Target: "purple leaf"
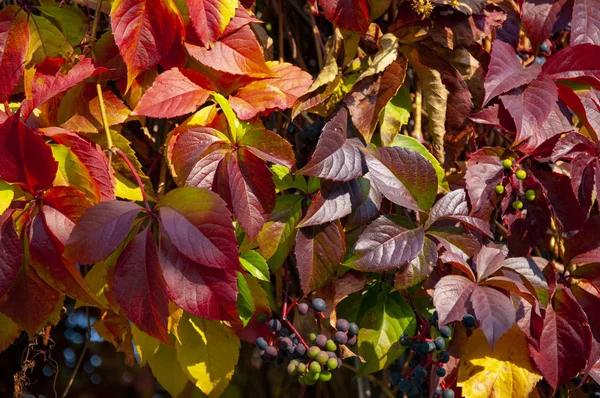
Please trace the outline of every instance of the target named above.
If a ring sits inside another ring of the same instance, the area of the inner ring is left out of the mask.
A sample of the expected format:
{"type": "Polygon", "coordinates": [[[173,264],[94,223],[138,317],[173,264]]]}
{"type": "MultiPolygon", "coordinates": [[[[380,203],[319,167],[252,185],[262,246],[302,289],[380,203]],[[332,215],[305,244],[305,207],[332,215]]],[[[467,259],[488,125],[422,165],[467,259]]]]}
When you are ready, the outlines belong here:
{"type": "Polygon", "coordinates": [[[548,294],[549,288],[542,271],[548,263],[548,261],[540,257],[517,257],[506,259],[503,265],[504,269],[516,272],[521,278],[523,282],[526,286],[530,285],[534,290],[539,300],[545,305],[548,299],[548,294]]]}
{"type": "Polygon", "coordinates": [[[456,220],[489,236],[490,237],[494,237],[490,229],[489,222],[469,215],[470,211],[467,201],[467,195],[466,190],[462,189],[453,191],[440,198],[432,208],[430,212],[429,218],[425,225],[425,228],[429,228],[434,223],[439,220],[446,219],[456,220]]]}
{"type": "Polygon", "coordinates": [[[485,96],[482,106],[485,106],[492,98],[529,83],[537,77],[541,71],[541,66],[537,64],[533,64],[527,68],[523,68],[522,64],[518,61],[516,53],[510,45],[499,40],[495,40],[493,45],[491,55],[491,59],[484,85],[485,91],[485,96]]]}
{"type": "Polygon", "coordinates": [[[575,0],[573,7],[573,16],[571,24],[571,35],[570,44],[575,45],[588,43],[595,44],[600,44],[600,9],[595,1],[596,0],[575,0]]]}
{"type": "Polygon", "coordinates": [[[501,250],[488,246],[484,246],[477,254],[474,261],[477,266],[477,281],[480,282],[485,279],[489,277],[497,271],[503,266],[505,255],[501,250]]]}
{"type": "Polygon", "coordinates": [[[426,237],[425,236],[423,248],[416,258],[411,261],[403,270],[395,274],[394,283],[394,289],[405,289],[414,285],[426,279],[434,269],[438,259],[438,253],[437,246],[433,241],[426,237]]]}
{"type": "Polygon", "coordinates": [[[578,152],[584,152],[592,155],[596,155],[596,145],[588,137],[576,132],[566,134],[558,141],[554,149],[551,160],[555,162],[560,159],[571,160],[576,156],[578,152]]]}
{"type": "Polygon", "coordinates": [[[23,256],[22,245],[16,231],[14,223],[12,219],[12,211],[7,211],[0,219],[1,222],[0,227],[0,297],[3,297],[8,291],[12,284],[15,280],[22,265],[23,256]]]}
{"type": "Polygon", "coordinates": [[[101,202],[86,211],[78,221],[65,247],[64,255],[73,261],[84,264],[92,264],[106,259],[121,243],[128,235],[137,217],[144,209],[133,202],[113,200],[101,202]]]}
{"type": "Polygon", "coordinates": [[[349,181],[357,178],[363,175],[363,158],[361,153],[356,144],[352,141],[346,138],[348,115],[348,111],[343,107],[330,121],[325,124],[315,150],[308,163],[296,173],[304,175],[312,176],[337,181],[349,181]]]}
{"type": "Polygon", "coordinates": [[[566,247],[564,259],[565,264],[586,263],[591,263],[600,262],[600,240],[597,236],[597,233],[600,229],[600,216],[596,215],[586,221],[582,229],[571,239],[566,242],[566,247]]]}
{"type": "Polygon", "coordinates": [[[387,199],[399,205],[416,211],[429,209],[435,200],[437,193],[437,176],[432,164],[420,154],[405,148],[397,147],[381,147],[366,155],[367,164],[372,181],[387,199]]]}
{"type": "Polygon", "coordinates": [[[435,286],[433,301],[435,307],[438,313],[439,321],[439,325],[442,326],[448,323],[462,320],[463,316],[467,314],[467,303],[471,294],[477,285],[465,277],[456,275],[449,275],[443,277],[435,286]]]}
{"type": "Polygon", "coordinates": [[[499,184],[504,174],[501,157],[505,151],[498,148],[483,148],[471,154],[467,165],[466,180],[466,185],[473,210],[473,214],[476,218],[478,214],[482,214],[482,219],[493,210],[494,206],[490,199],[494,192],[495,186],[499,184]]]}
{"type": "Polygon", "coordinates": [[[217,269],[213,267],[207,267],[192,261],[180,252],[171,242],[167,236],[162,235],[160,249],[160,263],[162,267],[169,297],[173,302],[186,311],[197,316],[215,320],[237,320],[237,284],[236,271],[225,269],[217,269]]]}
{"type": "Polygon", "coordinates": [[[361,234],[354,248],[354,254],[350,259],[346,261],[345,266],[365,272],[379,272],[391,270],[396,270],[416,258],[423,248],[424,240],[424,232],[422,228],[410,229],[405,228],[395,223],[389,218],[382,216],[371,223],[361,234]]]}
{"type": "Polygon", "coordinates": [[[592,85],[596,88],[600,88],[600,66],[597,61],[600,57],[600,46],[592,44],[583,44],[574,46],[568,46],[549,58],[543,66],[542,71],[554,80],[569,80],[576,81],[592,85]]]}
{"type": "Polygon", "coordinates": [[[567,26],[567,23],[571,20],[572,4],[570,0],[559,0],[550,2],[543,0],[525,0],[522,4],[521,18],[524,29],[530,39],[533,46],[537,46],[550,37],[551,34],[567,26]]]}
{"type": "Polygon", "coordinates": [[[597,159],[594,157],[586,153],[581,153],[575,157],[571,163],[571,184],[575,197],[586,214],[588,213],[592,204],[592,194],[596,179],[596,170],[598,167],[597,159]]]}
{"type": "Polygon", "coordinates": [[[520,144],[518,149],[523,152],[531,154],[543,144],[551,142],[552,138],[565,132],[571,131],[573,129],[571,121],[571,116],[570,111],[561,100],[555,102],[548,116],[541,126],[538,126],[536,133],[531,136],[525,141],[520,144]]]}
{"type": "Polygon", "coordinates": [[[336,221],[325,225],[298,229],[296,236],[296,245],[294,253],[302,289],[303,293],[308,293],[325,285],[329,282],[337,275],[337,271],[342,261],[345,250],[345,236],[340,222],[336,221]]]}
{"type": "Polygon", "coordinates": [[[478,327],[482,329],[492,350],[496,341],[516,322],[516,312],[512,302],[509,297],[499,291],[492,288],[481,286],[476,286],[471,294],[470,299],[478,323],[478,327]]]}
{"type": "Polygon", "coordinates": [[[118,258],[114,270],[114,278],[112,286],[116,300],[127,316],[139,329],[162,342],[169,345],[169,340],[167,328],[167,321],[169,314],[167,288],[159,261],[158,253],[150,225],[130,242],[118,258]]]}
{"type": "Polygon", "coordinates": [[[368,172],[362,179],[367,181],[369,185],[368,196],[356,209],[354,209],[347,219],[345,226],[350,229],[369,224],[374,219],[378,216],[382,201],[383,198],[381,193],[377,187],[371,182],[371,178],[368,172]]]}
{"type": "Polygon", "coordinates": [[[440,257],[441,261],[446,264],[450,264],[459,270],[468,275],[471,281],[475,282],[476,278],[470,266],[465,258],[459,254],[450,250],[446,250],[440,257]]]}

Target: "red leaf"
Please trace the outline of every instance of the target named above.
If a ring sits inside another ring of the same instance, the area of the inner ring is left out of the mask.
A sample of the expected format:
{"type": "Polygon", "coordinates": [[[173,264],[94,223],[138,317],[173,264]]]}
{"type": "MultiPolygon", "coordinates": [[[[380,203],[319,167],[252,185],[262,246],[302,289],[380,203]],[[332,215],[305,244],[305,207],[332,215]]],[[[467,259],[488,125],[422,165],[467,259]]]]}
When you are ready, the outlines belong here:
{"type": "Polygon", "coordinates": [[[570,45],[576,45],[588,43],[595,44],[600,44],[600,10],[597,5],[593,0],[575,0],[573,7],[573,17],[571,23],[571,32],[570,45]]]}
{"type": "Polygon", "coordinates": [[[462,320],[463,316],[467,314],[466,305],[471,293],[477,285],[465,277],[456,275],[449,275],[442,278],[435,286],[433,298],[433,303],[438,313],[439,319],[439,325],[442,326],[448,323],[462,320]]]}
{"type": "Polygon", "coordinates": [[[149,225],[129,243],[117,260],[114,270],[113,290],[118,304],[125,312],[130,320],[141,330],[164,343],[169,345],[169,340],[167,328],[167,322],[169,315],[167,288],[159,261],[158,252],[151,229],[149,225]]]}
{"type": "Polygon", "coordinates": [[[43,134],[51,138],[58,143],[69,147],[72,151],[87,169],[90,175],[97,186],[99,191],[100,201],[115,200],[114,183],[114,179],[109,169],[108,160],[101,147],[90,140],[82,137],[70,131],[55,127],[51,127],[41,130],[43,134]]]}
{"type": "Polygon", "coordinates": [[[68,235],[69,230],[73,228],[73,222],[53,207],[43,206],[40,213],[33,219],[29,233],[29,251],[33,267],[41,278],[58,291],[84,303],[92,305],[99,305],[98,301],[77,267],[73,262],[62,258],[63,243],[68,235]],[[50,231],[57,231],[56,236],[50,231]]]}
{"type": "Polygon", "coordinates": [[[585,153],[581,153],[572,160],[571,165],[571,184],[576,198],[586,214],[588,213],[592,204],[592,194],[595,183],[596,177],[597,160],[592,156],[585,153]]]}
{"type": "Polygon", "coordinates": [[[532,43],[533,46],[537,46],[547,39],[553,33],[566,26],[571,19],[572,7],[572,3],[567,0],[560,0],[549,2],[542,0],[525,0],[522,4],[521,18],[524,29],[532,43]]]}
{"type": "Polygon", "coordinates": [[[319,4],[323,9],[326,17],[341,28],[362,33],[367,30],[371,21],[370,20],[369,13],[366,0],[319,0],[319,4]]]}
{"type": "Polygon", "coordinates": [[[489,277],[501,268],[503,265],[505,257],[505,253],[498,249],[493,247],[483,246],[474,259],[477,272],[477,281],[480,282],[489,277]]]}
{"type": "Polygon", "coordinates": [[[598,66],[597,60],[600,56],[600,46],[593,44],[582,44],[574,46],[568,46],[549,58],[543,66],[542,70],[553,80],[571,80],[589,84],[600,89],[600,66],[598,66]]]}
{"type": "Polygon", "coordinates": [[[466,178],[465,176],[467,190],[473,210],[473,215],[486,218],[493,209],[494,205],[490,199],[494,193],[494,187],[500,183],[504,174],[501,157],[505,151],[497,148],[483,148],[471,154],[467,166],[466,178]]]}
{"type": "Polygon", "coordinates": [[[530,346],[530,354],[535,364],[551,387],[555,389],[575,376],[584,368],[591,349],[592,334],[587,324],[588,320],[586,315],[571,292],[559,284],[551,304],[546,307],[543,329],[541,336],[540,345],[541,351],[537,351],[530,346]]]}
{"type": "Polygon", "coordinates": [[[54,160],[51,149],[40,135],[20,121],[18,112],[0,126],[0,178],[11,183],[18,183],[33,194],[41,190],[49,188],[52,184],[58,169],[58,163],[54,160]]]}
{"type": "Polygon", "coordinates": [[[169,191],[159,202],[157,206],[160,210],[160,219],[163,230],[169,238],[170,242],[180,252],[191,260],[205,266],[233,270],[239,269],[239,259],[236,241],[230,213],[226,207],[225,202],[216,194],[206,189],[201,189],[193,187],[186,187],[169,191]]]}
{"type": "Polygon", "coordinates": [[[32,100],[24,100],[22,107],[23,118],[26,120],[33,110],[59,94],[75,86],[89,77],[102,73],[108,69],[101,67],[96,67],[92,60],[93,59],[81,57],[75,65],[65,73],[63,73],[55,68],[38,68],[33,78],[32,91],[32,100]]]}
{"type": "Polygon", "coordinates": [[[366,161],[371,180],[386,198],[399,205],[416,211],[429,209],[435,200],[437,193],[438,180],[435,170],[430,162],[420,154],[407,148],[395,147],[380,147],[366,155],[366,161]]]}
{"type": "Polygon", "coordinates": [[[424,232],[422,228],[408,229],[395,223],[391,218],[381,216],[370,224],[361,234],[357,241],[353,251],[354,255],[345,262],[345,266],[365,272],[379,272],[393,270],[397,270],[409,262],[416,258],[423,248],[424,240],[424,232]]]}
{"type": "Polygon", "coordinates": [[[257,119],[245,129],[243,135],[238,134],[239,145],[245,146],[249,150],[257,156],[266,161],[286,166],[291,169],[295,166],[295,155],[291,144],[276,133],[265,129],[261,122],[257,119]]]}
{"type": "Polygon", "coordinates": [[[308,293],[325,285],[337,275],[337,271],[342,261],[345,250],[345,238],[341,223],[339,221],[320,226],[298,229],[296,236],[296,245],[294,253],[296,259],[296,263],[303,292],[308,293]]]}
{"type": "Polygon", "coordinates": [[[241,148],[235,153],[228,154],[223,160],[214,183],[215,188],[225,200],[251,241],[255,238],[268,218],[275,204],[276,197],[275,188],[271,173],[265,163],[246,148],[241,148]]]}
{"type": "Polygon", "coordinates": [[[22,245],[16,230],[12,217],[12,212],[8,211],[0,218],[1,223],[0,228],[0,298],[4,296],[8,291],[12,284],[15,280],[22,265],[23,257],[22,245]]]}
{"type": "Polygon", "coordinates": [[[467,200],[467,195],[466,190],[461,189],[450,192],[437,201],[431,209],[429,217],[424,227],[429,229],[436,221],[447,219],[456,220],[493,238],[490,228],[489,221],[470,216],[470,212],[467,200]]]}
{"type": "Polygon", "coordinates": [[[336,181],[349,181],[357,178],[363,175],[363,158],[357,144],[346,138],[348,115],[346,108],[341,108],[332,119],[325,124],[315,150],[307,164],[302,169],[298,170],[297,174],[313,176],[336,181]]]}
{"type": "Polygon", "coordinates": [[[582,229],[571,239],[566,242],[566,249],[564,258],[565,264],[590,263],[600,262],[600,240],[597,240],[596,231],[600,230],[600,216],[596,215],[586,221],[582,229]]]}
{"type": "Polygon", "coordinates": [[[17,85],[24,71],[30,35],[28,20],[28,13],[23,9],[16,5],[7,6],[0,11],[0,102],[5,103],[17,85]]]}
{"type": "Polygon", "coordinates": [[[219,37],[224,31],[233,16],[237,7],[237,0],[186,0],[190,21],[199,39],[206,48],[210,47],[219,37]]]}
{"type": "Polygon", "coordinates": [[[406,57],[402,56],[400,62],[396,61],[394,62],[380,74],[369,76],[360,80],[352,87],[352,91],[345,96],[344,101],[347,106],[351,116],[353,124],[364,138],[366,142],[370,142],[376,126],[379,121],[379,115],[388,102],[393,98],[404,81],[408,64],[406,57]]]}
{"type": "Polygon", "coordinates": [[[227,269],[220,270],[213,267],[207,267],[194,262],[180,252],[171,242],[167,236],[163,235],[161,239],[160,250],[160,260],[167,286],[167,290],[169,297],[173,302],[186,311],[200,317],[221,320],[237,320],[237,280],[235,271],[227,269]]]}
{"type": "Polygon", "coordinates": [[[62,215],[67,218],[65,221],[70,225],[60,231],[56,229],[53,223],[48,223],[48,227],[63,247],[60,248],[62,250],[71,233],[75,223],[76,223],[86,210],[92,207],[92,203],[87,199],[83,193],[75,188],[68,186],[53,187],[45,191],[42,197],[44,207],[49,207],[58,211],[62,215]]]}
{"type": "Polygon", "coordinates": [[[214,86],[208,78],[196,71],[174,68],[161,74],[155,79],[153,84],[144,94],[138,103],[132,114],[161,118],[170,118],[182,115],[196,111],[198,107],[205,103],[210,94],[210,90],[215,90],[214,86]]]}
{"type": "Polygon", "coordinates": [[[82,264],[92,264],[106,259],[125,239],[129,233],[137,217],[144,209],[132,202],[114,200],[102,202],[87,210],[79,220],[67,242],[64,254],[67,258],[82,264]]]}
{"type": "MultiPolygon", "coordinates": [[[[38,276],[36,272],[28,264],[24,264],[17,276],[10,289],[0,304],[0,312],[4,314],[28,332],[31,336],[35,336],[41,331],[42,327],[47,325],[50,315],[59,310],[58,303],[62,308],[62,298],[61,294],[52,288],[38,276]]],[[[58,316],[52,320],[52,324],[58,321],[58,316]]]]}
{"type": "Polygon", "coordinates": [[[520,91],[500,97],[503,104],[513,118],[516,128],[516,137],[514,143],[516,145],[536,135],[543,124],[549,116],[558,98],[558,91],[555,83],[545,75],[541,75],[535,80],[521,93],[520,91]]]}
{"type": "Polygon", "coordinates": [[[517,59],[517,56],[512,46],[499,40],[495,40],[492,49],[491,58],[484,85],[485,91],[485,96],[482,106],[485,106],[492,98],[505,93],[513,89],[529,83],[538,76],[541,71],[541,66],[535,63],[525,69],[517,59]]]}
{"type": "Polygon", "coordinates": [[[476,285],[470,296],[469,300],[472,306],[478,323],[478,327],[482,329],[489,343],[490,349],[493,349],[495,342],[516,322],[516,312],[510,298],[499,291],[492,288],[476,285]]]}
{"type": "Polygon", "coordinates": [[[264,58],[261,47],[256,38],[252,30],[249,26],[245,26],[240,29],[230,34],[220,38],[210,50],[192,43],[186,41],[186,47],[191,56],[203,64],[218,71],[226,72],[236,75],[246,75],[254,77],[267,77],[273,74],[267,65],[264,58]]]}
{"type": "Polygon", "coordinates": [[[174,41],[177,31],[182,23],[181,18],[170,2],[159,0],[118,0],[113,3],[111,11],[111,23],[115,41],[128,70],[128,77],[127,90],[128,90],[136,76],[153,66],[158,64],[162,57],[168,52],[174,41]]]}

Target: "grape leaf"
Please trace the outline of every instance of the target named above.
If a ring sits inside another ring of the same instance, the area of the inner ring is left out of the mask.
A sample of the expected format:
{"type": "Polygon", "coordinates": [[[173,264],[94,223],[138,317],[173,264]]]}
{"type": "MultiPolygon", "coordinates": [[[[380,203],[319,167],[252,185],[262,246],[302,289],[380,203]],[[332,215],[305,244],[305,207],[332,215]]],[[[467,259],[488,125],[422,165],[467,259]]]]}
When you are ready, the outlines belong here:
{"type": "Polygon", "coordinates": [[[403,85],[392,99],[386,104],[381,113],[379,120],[381,141],[384,145],[388,146],[392,144],[396,137],[407,137],[402,135],[398,135],[402,126],[408,123],[412,109],[412,105],[409,91],[407,85],[403,85]]]}
{"type": "Polygon", "coordinates": [[[600,19],[599,9],[595,7],[593,1],[587,0],[575,0],[573,6],[573,17],[571,23],[571,32],[570,45],[576,45],[588,43],[595,44],[600,43],[600,25],[598,22],[600,19]]]}
{"type": "Polygon", "coordinates": [[[207,48],[211,47],[214,43],[225,30],[227,26],[236,13],[236,9],[238,6],[238,0],[202,0],[198,1],[190,0],[186,0],[187,7],[190,21],[198,38],[203,44],[207,48]]]}
{"type": "Polygon", "coordinates": [[[542,0],[525,0],[522,5],[521,16],[523,27],[534,47],[538,46],[544,41],[553,33],[566,26],[571,19],[572,9],[572,3],[567,0],[560,0],[552,2],[546,2],[542,0]]]}
{"type": "Polygon", "coordinates": [[[473,308],[479,327],[486,336],[490,349],[493,349],[497,341],[505,332],[509,330],[516,320],[516,313],[512,302],[510,298],[496,289],[483,286],[475,286],[469,298],[469,300],[473,308]]]}
{"type": "Polygon", "coordinates": [[[436,244],[429,238],[425,237],[422,250],[415,259],[413,259],[402,271],[395,273],[394,284],[394,290],[406,289],[426,279],[434,269],[438,259],[438,252],[436,244]]]}
{"type": "Polygon", "coordinates": [[[131,241],[119,257],[115,266],[112,287],[118,304],[125,312],[130,320],[142,331],[168,345],[169,341],[167,327],[167,319],[169,315],[168,306],[167,288],[159,260],[158,251],[149,225],[131,241]]]}
{"type": "Polygon", "coordinates": [[[421,227],[414,229],[408,229],[395,223],[391,218],[382,216],[370,224],[361,234],[353,250],[353,255],[343,264],[349,267],[355,269],[365,272],[381,272],[391,270],[396,270],[416,258],[423,248],[424,240],[424,233],[421,227]]]}
{"type": "Polygon", "coordinates": [[[429,228],[435,223],[440,220],[449,219],[458,221],[485,234],[493,238],[488,221],[469,215],[470,211],[467,201],[467,194],[465,189],[461,189],[452,191],[440,198],[431,209],[429,217],[424,228],[429,228]]]}
{"type": "Polygon", "coordinates": [[[476,264],[477,276],[477,282],[480,282],[494,274],[497,271],[504,265],[505,253],[500,249],[490,246],[483,246],[474,259],[474,263],[476,264]]]}
{"type": "Polygon", "coordinates": [[[476,398],[498,398],[507,396],[524,398],[529,397],[537,382],[543,378],[534,368],[527,353],[527,341],[516,325],[500,338],[494,347],[493,352],[485,343],[485,336],[480,330],[476,330],[467,340],[458,373],[458,386],[463,388],[463,395],[476,398]]]}
{"type": "Polygon", "coordinates": [[[335,181],[349,181],[357,178],[363,175],[363,158],[357,145],[346,138],[348,115],[347,109],[341,108],[332,119],[325,124],[315,151],[306,165],[301,169],[297,171],[297,174],[306,175],[328,179],[335,181]]]}
{"type": "Polygon", "coordinates": [[[74,4],[58,4],[52,0],[41,0],[39,10],[46,16],[56,21],[67,39],[70,45],[75,46],[80,44],[87,30],[87,20],[86,16],[82,10],[74,4]]]}
{"type": "Polygon", "coordinates": [[[258,119],[249,123],[241,122],[237,134],[238,144],[247,147],[252,153],[265,161],[285,166],[292,169],[295,165],[295,157],[293,148],[289,142],[276,133],[266,129],[258,119]]]}
{"type": "Polygon", "coordinates": [[[450,275],[444,277],[436,284],[433,299],[433,303],[438,313],[440,327],[448,323],[462,320],[463,316],[467,314],[466,307],[471,294],[477,285],[465,277],[456,275],[450,275]]]}
{"type": "Polygon", "coordinates": [[[326,17],[341,28],[362,33],[368,29],[370,21],[368,6],[366,0],[319,0],[319,4],[323,9],[326,17]]]}
{"type": "Polygon", "coordinates": [[[303,228],[299,228],[296,235],[296,244],[294,253],[302,289],[306,293],[317,289],[325,285],[335,277],[338,269],[342,261],[345,250],[345,236],[340,222],[336,221],[320,226],[316,226],[303,228]]]}
{"type": "Polygon", "coordinates": [[[542,71],[554,80],[568,80],[592,85],[596,88],[600,88],[600,68],[595,60],[600,56],[600,46],[593,44],[579,44],[581,45],[569,46],[566,47],[549,58],[543,66],[542,71]]]}
{"type": "Polygon", "coordinates": [[[21,333],[21,328],[9,318],[1,313],[0,314],[0,351],[6,350],[17,338],[21,333]]]}
{"type": "Polygon", "coordinates": [[[131,324],[131,330],[132,334],[133,342],[135,346],[139,359],[138,363],[143,366],[147,363],[149,359],[153,357],[157,352],[161,345],[159,341],[155,339],[138,329],[135,325],[131,324]]]}
{"type": "MultiPolygon", "coordinates": [[[[31,66],[42,63],[48,57],[52,58],[59,57],[67,59],[71,57],[73,53],[73,49],[61,31],[48,19],[42,16],[31,15],[29,18],[29,24],[30,30],[29,45],[27,55],[27,65],[31,66]]],[[[30,79],[26,73],[25,79],[30,79]]]]}
{"type": "Polygon", "coordinates": [[[503,177],[502,156],[504,151],[497,148],[483,148],[471,154],[468,163],[466,177],[466,186],[470,201],[473,208],[472,215],[476,217],[481,214],[481,218],[487,218],[485,215],[489,213],[494,207],[490,199],[494,193],[495,186],[499,184],[503,177]]]}
{"type": "MultiPolygon", "coordinates": [[[[247,282],[245,278],[245,275],[238,271],[237,274],[237,286],[239,294],[238,296],[237,305],[238,313],[244,327],[248,324],[254,314],[256,310],[254,303],[253,297],[247,282]]],[[[249,275],[248,278],[252,278],[249,275]]]]}
{"type": "Polygon", "coordinates": [[[240,262],[241,266],[253,276],[257,279],[266,282],[270,282],[270,277],[268,265],[265,259],[257,252],[253,250],[240,254],[240,262]]]}
{"type": "Polygon", "coordinates": [[[167,54],[175,39],[177,31],[182,23],[181,18],[171,0],[117,0],[112,3],[110,15],[112,30],[115,42],[127,67],[127,92],[135,78],[141,73],[153,66],[158,64],[162,57],[167,54]]]}
{"type": "Polygon", "coordinates": [[[176,397],[184,390],[189,380],[189,379],[179,363],[176,348],[162,344],[160,344],[155,354],[149,359],[148,363],[152,372],[156,379],[160,384],[171,396],[176,397]]]}
{"type": "Polygon", "coordinates": [[[9,212],[0,217],[1,224],[0,225],[0,297],[3,297],[8,291],[14,281],[17,277],[18,273],[21,268],[23,260],[23,252],[21,243],[11,216],[13,212],[9,212]]]}
{"type": "Polygon", "coordinates": [[[2,55],[0,57],[0,102],[6,102],[17,85],[24,71],[26,58],[30,35],[28,20],[28,14],[16,5],[9,5],[0,10],[0,46],[2,55]]]}
{"type": "MultiPolygon", "coordinates": [[[[441,189],[447,192],[448,188],[448,183],[445,179],[445,171],[439,162],[424,145],[414,138],[406,135],[398,134],[388,146],[399,147],[408,149],[423,155],[433,166],[436,172],[438,179],[438,191],[441,189]]],[[[384,126],[380,126],[381,129],[384,126]]]]}
{"type": "Polygon", "coordinates": [[[177,334],[179,338],[176,342],[177,356],[184,371],[201,391],[210,396],[218,396],[225,390],[233,375],[235,367],[238,362],[240,343],[239,339],[222,323],[195,317],[184,312],[177,329],[177,334]]]}

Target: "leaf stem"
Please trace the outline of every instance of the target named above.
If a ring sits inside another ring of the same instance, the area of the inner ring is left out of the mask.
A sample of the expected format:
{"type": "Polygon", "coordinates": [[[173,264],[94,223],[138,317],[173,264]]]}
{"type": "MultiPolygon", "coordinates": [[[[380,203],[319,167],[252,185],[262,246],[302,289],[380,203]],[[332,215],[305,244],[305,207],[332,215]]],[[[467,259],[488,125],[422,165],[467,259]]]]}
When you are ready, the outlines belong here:
{"type": "Polygon", "coordinates": [[[113,149],[113,143],[112,138],[110,133],[109,124],[104,103],[102,89],[101,84],[97,81],[96,87],[99,103],[104,131],[106,136],[108,149],[111,153],[113,149]]]}
{"type": "Polygon", "coordinates": [[[115,152],[127,165],[134,176],[139,187],[140,187],[145,207],[149,212],[152,212],[148,202],[146,193],[141,178],[128,158],[120,149],[116,148],[115,152]]]}
{"type": "Polygon", "coordinates": [[[422,126],[422,81],[416,76],[417,82],[417,86],[415,94],[414,113],[414,126],[412,136],[420,142],[423,143],[422,126]]]}

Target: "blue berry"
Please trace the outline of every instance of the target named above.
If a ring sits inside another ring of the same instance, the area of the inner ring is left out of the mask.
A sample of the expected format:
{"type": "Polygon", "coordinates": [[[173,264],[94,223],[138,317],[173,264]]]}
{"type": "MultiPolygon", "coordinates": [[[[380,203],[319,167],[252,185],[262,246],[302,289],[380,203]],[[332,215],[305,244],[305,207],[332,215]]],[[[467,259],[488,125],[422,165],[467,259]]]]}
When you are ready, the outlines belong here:
{"type": "Polygon", "coordinates": [[[441,362],[442,363],[446,363],[449,361],[450,357],[449,353],[446,351],[442,351],[438,353],[437,357],[437,361],[441,362]]]}
{"type": "Polygon", "coordinates": [[[462,320],[463,326],[465,326],[467,328],[471,328],[475,326],[475,319],[473,316],[473,315],[468,314],[464,316],[462,320]]]}
{"type": "Polygon", "coordinates": [[[268,324],[269,328],[273,331],[277,332],[281,330],[282,326],[281,322],[277,319],[271,319],[268,324]]]}
{"type": "Polygon", "coordinates": [[[411,345],[411,341],[410,337],[406,334],[403,334],[400,338],[399,340],[400,344],[404,346],[408,346],[411,345]]]}
{"type": "Polygon", "coordinates": [[[440,377],[444,377],[446,374],[446,370],[444,368],[440,367],[439,366],[436,370],[436,375],[440,377]]]}
{"type": "Polygon", "coordinates": [[[309,305],[306,303],[300,303],[297,308],[298,308],[298,313],[301,315],[306,315],[309,311],[309,305]]]}
{"type": "Polygon", "coordinates": [[[434,341],[434,343],[436,347],[437,350],[441,350],[445,348],[445,342],[444,338],[440,337],[437,337],[434,341]]]}
{"type": "Polygon", "coordinates": [[[426,377],[427,375],[427,370],[422,366],[417,366],[416,368],[415,366],[414,372],[415,376],[416,376],[422,379],[426,377]]]}
{"type": "Polygon", "coordinates": [[[315,311],[319,312],[323,312],[326,308],[326,304],[324,300],[320,298],[315,298],[312,302],[312,306],[315,311]]]}
{"type": "Polygon", "coordinates": [[[439,329],[441,337],[447,338],[451,336],[451,331],[450,327],[446,325],[447,326],[443,326],[439,329]]]}
{"type": "Polygon", "coordinates": [[[262,337],[258,337],[256,341],[257,346],[262,350],[266,350],[268,346],[269,346],[267,341],[262,337]]]}
{"type": "Polygon", "coordinates": [[[540,51],[546,53],[550,51],[550,46],[547,41],[546,41],[542,43],[540,47],[540,51]]]}
{"type": "Polygon", "coordinates": [[[452,389],[448,389],[444,391],[442,395],[443,397],[444,398],[454,398],[455,394],[453,390],[452,389]]]}
{"type": "Polygon", "coordinates": [[[358,335],[359,331],[359,328],[357,324],[355,323],[350,323],[349,326],[348,332],[353,335],[358,335]]]}
{"type": "Polygon", "coordinates": [[[437,395],[441,395],[443,392],[442,388],[439,386],[435,389],[434,394],[437,395]]]}

